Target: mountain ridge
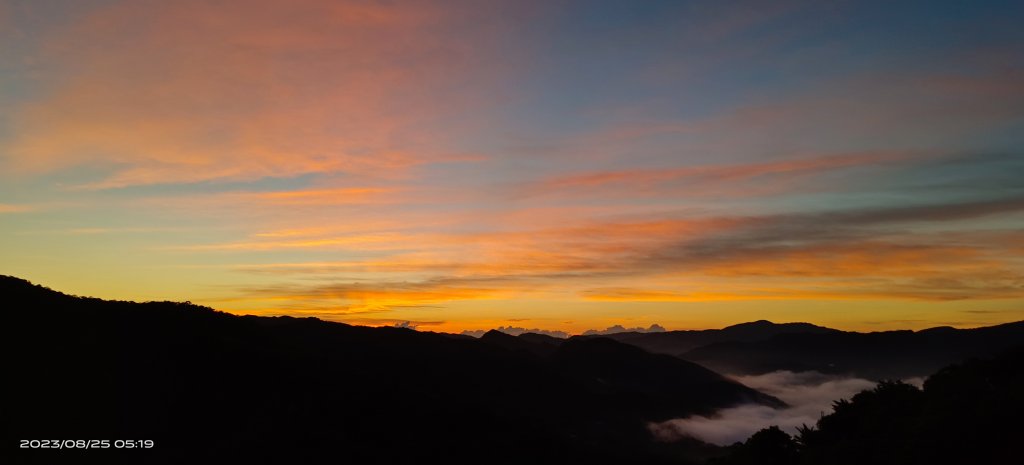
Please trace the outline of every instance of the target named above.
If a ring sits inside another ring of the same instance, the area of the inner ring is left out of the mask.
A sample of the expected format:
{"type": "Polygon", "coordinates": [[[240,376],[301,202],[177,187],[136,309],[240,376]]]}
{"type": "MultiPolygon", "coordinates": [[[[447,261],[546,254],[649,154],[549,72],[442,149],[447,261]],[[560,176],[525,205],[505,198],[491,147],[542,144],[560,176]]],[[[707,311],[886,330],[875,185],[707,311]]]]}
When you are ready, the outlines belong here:
{"type": "Polygon", "coordinates": [[[866,333],[842,331],[827,334],[819,333],[784,333],[756,341],[721,341],[681,352],[678,356],[721,372],[744,375],[761,374],[779,370],[810,371],[875,379],[903,379],[928,375],[949,364],[961,362],[972,357],[986,357],[1024,342],[1024,320],[983,327],[962,329],[947,327],[934,327],[915,331],[905,330],[870,332],[866,333]]]}
{"type": "Polygon", "coordinates": [[[692,349],[717,342],[728,341],[753,341],[765,339],[778,334],[807,332],[830,333],[841,331],[804,322],[782,323],[774,323],[767,320],[758,320],[751,322],[741,323],[718,329],[690,330],[679,330],[660,332],[627,332],[611,334],[600,336],[582,336],[586,337],[607,337],[643,348],[651,352],[677,355],[692,349]]]}
{"type": "MultiPolygon", "coordinates": [[[[0,293],[8,306],[3,336],[12,349],[0,356],[11,384],[0,425],[25,437],[131,437],[157,440],[159,453],[124,458],[125,463],[184,463],[212,442],[220,445],[213,459],[257,463],[305,462],[402,463],[439,460],[449,463],[475,463],[495,449],[503,451],[492,463],[559,463],[583,460],[590,463],[670,463],[678,459],[674,445],[655,443],[645,426],[648,421],[697,413],[709,414],[720,408],[751,401],[778,405],[774,399],[684,360],[660,357],[610,339],[577,341],[545,357],[473,339],[397,328],[369,328],[308,318],[237,316],[186,303],[162,302],[137,303],[70,296],[21,280],[0,277],[0,293]],[[644,371],[627,379],[601,369],[625,365],[677,370],[677,375],[644,371]]],[[[54,463],[54,456],[36,454],[23,463],[54,463]]],[[[118,463],[96,453],[94,463],[118,463]]]]}

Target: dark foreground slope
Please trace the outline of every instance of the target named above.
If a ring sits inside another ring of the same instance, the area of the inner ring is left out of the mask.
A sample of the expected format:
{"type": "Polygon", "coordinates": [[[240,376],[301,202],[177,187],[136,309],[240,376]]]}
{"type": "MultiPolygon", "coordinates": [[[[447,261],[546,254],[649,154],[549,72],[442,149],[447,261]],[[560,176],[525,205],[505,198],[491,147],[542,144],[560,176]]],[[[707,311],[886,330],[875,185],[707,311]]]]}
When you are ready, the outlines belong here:
{"type": "Polygon", "coordinates": [[[5,434],[3,454],[18,454],[10,463],[653,463],[674,459],[674,446],[652,443],[644,422],[709,412],[744,400],[775,400],[684,361],[649,360],[650,354],[607,340],[579,341],[544,356],[480,341],[401,329],[356,327],[313,319],[239,317],[188,304],[114,302],[66,296],[14,278],[0,278],[0,293],[4,301],[2,335],[6,346],[1,359],[6,387],[0,419],[5,434]],[[150,450],[114,451],[13,450],[19,439],[154,439],[156,446],[150,450]],[[647,369],[636,373],[624,372],[622,357],[647,369]]]}
{"type": "Polygon", "coordinates": [[[892,331],[868,333],[845,332],[780,334],[769,339],[752,342],[720,342],[691,350],[680,355],[684,359],[698,363],[720,372],[739,374],[757,374],[780,370],[802,371],[813,370],[825,373],[844,374],[874,379],[897,379],[928,375],[942,367],[972,357],[992,356],[1002,350],[1024,343],[1024,321],[982,328],[962,329],[943,327],[916,331],[892,331]]]}
{"type": "Polygon", "coordinates": [[[1021,462],[1020,441],[1024,432],[1024,345],[1007,351],[991,359],[975,359],[945,368],[928,378],[922,390],[899,382],[884,382],[847,400],[837,401],[833,412],[821,418],[814,427],[802,429],[795,439],[777,428],[765,429],[751,437],[743,445],[730,447],[730,455],[713,462],[720,465],[860,465],[1012,464],[1021,462]]]}

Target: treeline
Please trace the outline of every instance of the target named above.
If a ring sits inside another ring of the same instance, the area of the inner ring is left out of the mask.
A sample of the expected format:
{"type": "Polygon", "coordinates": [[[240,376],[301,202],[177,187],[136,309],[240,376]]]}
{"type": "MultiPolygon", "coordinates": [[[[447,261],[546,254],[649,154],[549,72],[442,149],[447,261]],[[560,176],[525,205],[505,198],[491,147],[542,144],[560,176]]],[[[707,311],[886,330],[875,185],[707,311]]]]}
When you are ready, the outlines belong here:
{"type": "Polygon", "coordinates": [[[793,437],[776,427],[763,429],[743,443],[732,446],[728,455],[711,461],[714,465],[774,465],[951,464],[998,464],[1021,463],[1021,444],[1024,434],[1024,347],[1018,347],[990,360],[973,360],[943,369],[929,378],[922,389],[899,381],[883,381],[871,390],[861,392],[851,399],[834,402],[834,412],[824,416],[814,425],[804,426],[793,437]]]}

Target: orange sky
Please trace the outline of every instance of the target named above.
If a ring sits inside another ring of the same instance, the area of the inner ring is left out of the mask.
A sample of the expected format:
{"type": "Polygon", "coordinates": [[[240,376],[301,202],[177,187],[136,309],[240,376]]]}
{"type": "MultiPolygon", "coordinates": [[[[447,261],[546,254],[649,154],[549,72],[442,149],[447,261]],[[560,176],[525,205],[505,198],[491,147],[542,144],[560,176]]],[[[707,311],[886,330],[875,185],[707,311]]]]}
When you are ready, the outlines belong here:
{"type": "Polygon", "coordinates": [[[1024,319],[1024,34],[1012,19],[1021,5],[818,4],[585,2],[155,1],[82,0],[45,2],[0,1],[0,269],[65,292],[110,298],[189,300],[236,313],[311,315],[336,321],[380,325],[408,322],[421,329],[452,332],[510,326],[578,332],[615,325],[703,329],[759,319],[804,321],[857,330],[985,325],[1024,319]]]}

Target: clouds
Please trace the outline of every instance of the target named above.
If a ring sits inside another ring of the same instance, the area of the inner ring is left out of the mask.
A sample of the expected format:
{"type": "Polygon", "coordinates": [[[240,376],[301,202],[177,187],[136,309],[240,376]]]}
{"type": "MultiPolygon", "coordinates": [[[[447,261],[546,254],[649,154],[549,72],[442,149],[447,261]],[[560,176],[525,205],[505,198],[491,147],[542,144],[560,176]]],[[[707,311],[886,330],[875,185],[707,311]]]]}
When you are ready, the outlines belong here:
{"type": "Polygon", "coordinates": [[[417,228],[391,218],[339,226],[266,230],[236,241],[182,246],[178,250],[189,253],[245,254],[308,251],[323,254],[360,254],[352,259],[237,265],[231,268],[262,280],[316,280],[320,285],[243,287],[238,290],[253,305],[288,299],[312,307],[336,306],[329,312],[384,311],[421,306],[446,308],[455,302],[532,300],[570,292],[583,301],[604,304],[646,303],[669,304],[727,301],[791,301],[886,300],[944,302],[966,300],[1018,299],[1024,296],[1024,280],[1014,256],[1005,252],[1020,246],[1020,235],[1011,228],[1024,206],[1019,197],[1011,196],[964,202],[938,202],[740,216],[669,214],[664,216],[606,217],[599,221],[552,216],[545,210],[516,212],[520,219],[495,231],[453,231],[447,226],[431,229],[425,215],[417,228]],[[974,229],[973,222],[990,219],[1010,225],[1010,229],[974,229]],[[347,277],[369,277],[373,282],[346,282],[347,277]]]}
{"type": "Polygon", "coordinates": [[[1015,195],[966,201],[827,210],[817,212],[751,216],[735,219],[730,226],[713,234],[697,235],[636,254],[634,267],[671,273],[680,276],[695,275],[736,281],[758,279],[757,283],[732,286],[728,295],[705,288],[688,292],[675,289],[612,287],[594,288],[584,292],[585,298],[607,301],[681,302],[720,299],[758,299],[883,298],[939,300],[1018,298],[1024,295],[1024,278],[1016,261],[1005,254],[1019,238],[1019,225],[1024,219],[1024,197],[1015,195]],[[988,218],[995,220],[996,228],[976,231],[971,223],[988,218]]]}
{"type": "Polygon", "coordinates": [[[392,325],[392,327],[403,329],[415,330],[420,326],[409,321],[400,321],[402,322],[397,322],[392,325]]]}
{"type": "MultiPolygon", "coordinates": [[[[653,324],[647,328],[639,327],[627,328],[621,325],[614,325],[603,330],[587,330],[581,333],[584,336],[588,336],[614,334],[625,332],[639,332],[643,333],[658,332],[666,332],[665,328],[657,324],[653,324]]],[[[571,335],[565,331],[551,330],[547,330],[535,328],[529,329],[521,327],[505,326],[498,326],[495,330],[511,335],[516,336],[526,333],[534,333],[546,335],[559,338],[567,338],[571,335]]],[[[460,334],[476,337],[482,337],[488,330],[464,330],[460,334]]]]}
{"type": "MultiPolygon", "coordinates": [[[[820,320],[805,309],[842,305],[819,316],[858,315],[857,321],[951,321],[967,302],[983,311],[1021,300],[1023,205],[1020,116],[1022,106],[1020,28],[1001,9],[966,5],[954,15],[921,15],[912,6],[879,14],[874,5],[737,5],[544,3],[504,1],[444,2],[280,1],[140,1],[17,3],[0,11],[4,40],[0,93],[0,215],[1,252],[15,272],[80,293],[132,297],[137,289],[170,286],[160,297],[189,299],[233,311],[307,314],[349,320],[368,312],[392,321],[444,321],[448,332],[505,325],[510,314],[553,323],[566,333],[653,320],[670,327],[718,326],[762,318],[820,320]],[[941,319],[902,310],[922,302],[944,305],[941,319]],[[36,231],[135,231],[126,234],[41,236],[36,231]],[[117,289],[96,285],[96,270],[119,271],[117,289]]],[[[985,321],[1021,315],[1011,309],[985,321]]]]}
{"type": "MultiPolygon", "coordinates": [[[[527,333],[534,333],[564,339],[569,337],[569,334],[563,331],[553,330],[547,330],[535,328],[527,329],[528,328],[509,326],[500,326],[493,329],[503,333],[515,336],[518,336],[527,333]]],[[[488,330],[463,330],[460,334],[479,338],[483,336],[488,330]]]]}
{"type": "MultiPolygon", "coordinates": [[[[581,334],[585,336],[612,334],[624,332],[665,332],[665,328],[657,324],[653,324],[647,328],[640,327],[628,328],[621,325],[617,325],[601,330],[586,330],[581,334]]],[[[563,331],[536,329],[538,328],[528,329],[520,327],[504,326],[498,326],[495,330],[511,335],[516,336],[526,333],[534,333],[546,335],[559,338],[568,338],[570,334],[563,331]]],[[[460,334],[469,335],[475,337],[481,337],[487,330],[465,330],[460,334]]]]}
{"type": "Polygon", "coordinates": [[[602,330],[587,330],[581,334],[585,336],[615,334],[625,332],[652,333],[659,332],[666,332],[665,328],[657,324],[652,324],[650,327],[646,328],[641,327],[627,328],[620,325],[615,325],[602,330]]]}
{"type": "Polygon", "coordinates": [[[799,372],[779,371],[763,375],[735,377],[736,380],[750,387],[777,397],[791,406],[779,409],[756,405],[743,405],[721,410],[711,417],[696,416],[649,425],[652,433],[660,439],[670,441],[683,436],[691,436],[710,443],[725,445],[743,441],[761,429],[775,424],[792,435],[802,425],[814,425],[821,416],[831,412],[833,402],[840,399],[848,399],[860,391],[874,387],[875,383],[864,379],[833,377],[814,372],[799,372]]]}
{"type": "Polygon", "coordinates": [[[406,171],[420,164],[456,158],[443,143],[445,130],[434,123],[462,111],[479,110],[479,103],[506,65],[481,47],[502,30],[493,24],[498,15],[515,13],[494,5],[468,10],[439,8],[424,2],[389,4],[306,0],[297,2],[258,1],[245,5],[191,1],[173,2],[115,2],[78,17],[73,25],[50,37],[35,58],[60,71],[47,76],[41,99],[16,109],[12,136],[5,145],[11,171],[38,173],[85,164],[108,166],[110,175],[87,186],[94,188],[217,180],[245,180],[310,173],[343,172],[388,179],[406,177],[406,171]],[[462,34],[472,34],[477,40],[463,40],[462,34]]]}
{"type": "Polygon", "coordinates": [[[32,211],[33,207],[27,205],[5,204],[0,203],[0,214],[9,213],[18,213],[32,211]]]}
{"type": "Polygon", "coordinates": [[[389,311],[398,308],[428,308],[432,305],[457,300],[495,299],[516,291],[493,286],[487,286],[485,281],[428,280],[419,282],[407,282],[335,283],[319,285],[276,285],[258,288],[248,288],[241,293],[244,297],[227,300],[258,302],[277,301],[312,309],[318,308],[328,317],[389,311]]]}
{"type": "MultiPolygon", "coordinates": [[[[689,196],[741,197],[756,193],[777,193],[794,189],[794,184],[803,179],[824,173],[871,165],[904,163],[922,154],[891,152],[867,152],[863,153],[803,157],[765,163],[676,167],[652,169],[640,169],[583,173],[553,178],[530,188],[533,195],[563,195],[656,196],[664,197],[689,196]]],[[[648,130],[657,132],[664,129],[654,128],[648,130]]]]}

